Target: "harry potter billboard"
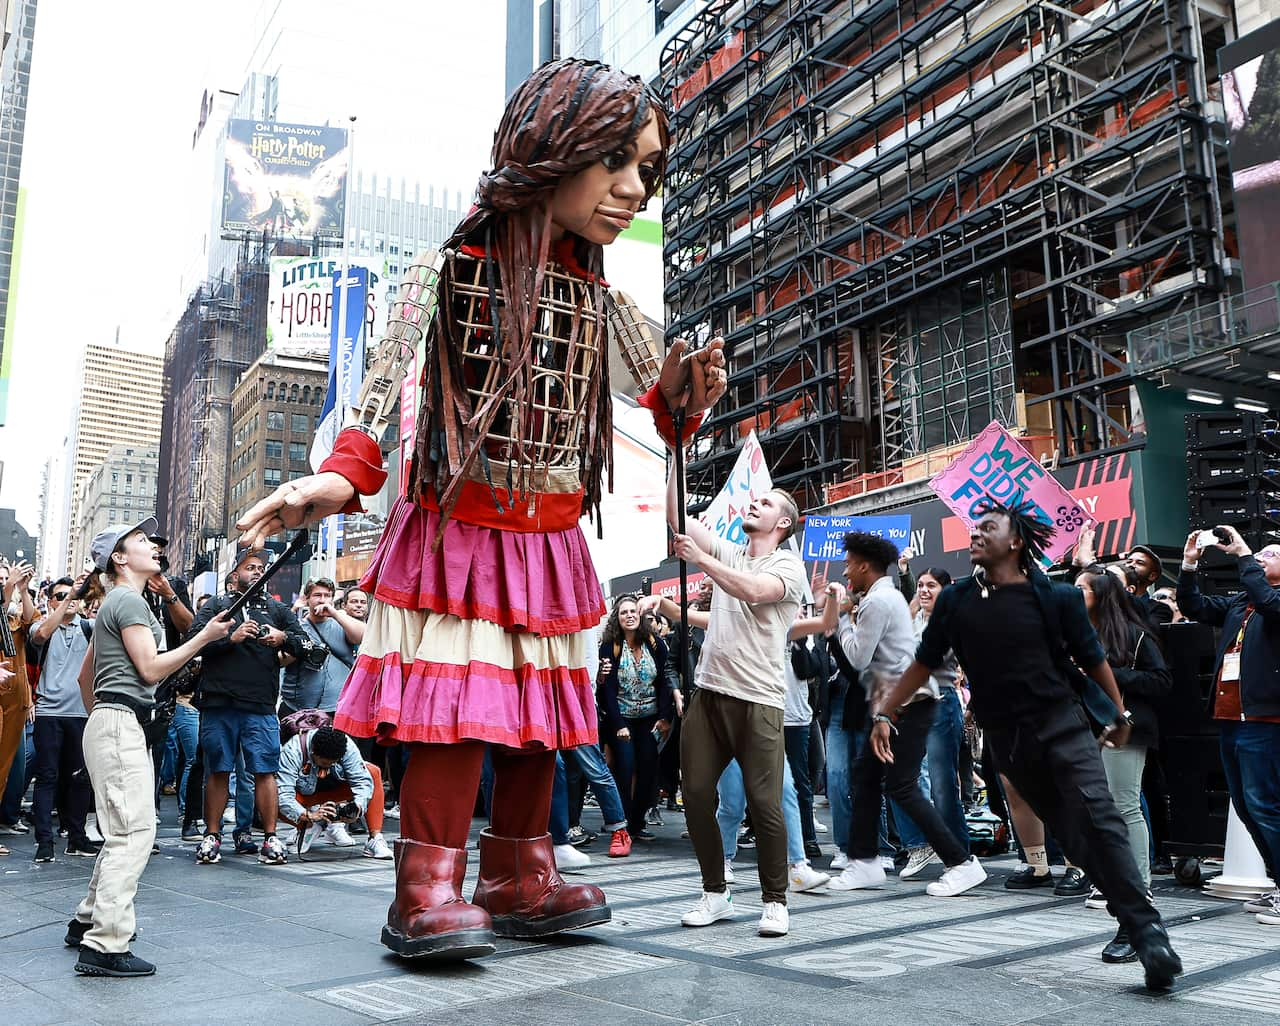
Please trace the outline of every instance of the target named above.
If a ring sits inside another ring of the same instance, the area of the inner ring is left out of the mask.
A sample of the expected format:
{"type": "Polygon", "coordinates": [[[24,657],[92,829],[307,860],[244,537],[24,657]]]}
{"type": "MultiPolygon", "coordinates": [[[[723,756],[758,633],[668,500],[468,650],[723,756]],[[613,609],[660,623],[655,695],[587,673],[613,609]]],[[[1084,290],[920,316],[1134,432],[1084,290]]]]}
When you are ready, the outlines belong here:
{"type": "Polygon", "coordinates": [[[223,226],[226,231],[262,232],[285,237],[341,236],[343,231],[346,181],[349,162],[347,130],[338,128],[232,118],[228,124],[225,152],[223,226]]]}

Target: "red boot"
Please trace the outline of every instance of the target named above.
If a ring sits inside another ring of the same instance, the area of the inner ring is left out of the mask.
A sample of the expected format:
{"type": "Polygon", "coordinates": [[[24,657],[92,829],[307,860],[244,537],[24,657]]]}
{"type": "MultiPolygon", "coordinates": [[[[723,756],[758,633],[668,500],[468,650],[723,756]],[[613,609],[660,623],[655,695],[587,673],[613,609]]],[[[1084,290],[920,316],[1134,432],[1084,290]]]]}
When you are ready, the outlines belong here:
{"type": "Polygon", "coordinates": [[[612,916],[602,891],[593,885],[565,883],[556,870],[550,834],[524,839],[496,836],[487,829],[480,833],[480,877],[472,901],[491,914],[494,933],[502,937],[533,938],[608,922],[612,916]]]}
{"type": "Polygon", "coordinates": [[[461,891],[466,865],[466,852],[401,838],[395,842],[396,892],[381,939],[383,944],[402,957],[456,960],[481,957],[495,952],[492,924],[488,912],[462,900],[461,891]]]}

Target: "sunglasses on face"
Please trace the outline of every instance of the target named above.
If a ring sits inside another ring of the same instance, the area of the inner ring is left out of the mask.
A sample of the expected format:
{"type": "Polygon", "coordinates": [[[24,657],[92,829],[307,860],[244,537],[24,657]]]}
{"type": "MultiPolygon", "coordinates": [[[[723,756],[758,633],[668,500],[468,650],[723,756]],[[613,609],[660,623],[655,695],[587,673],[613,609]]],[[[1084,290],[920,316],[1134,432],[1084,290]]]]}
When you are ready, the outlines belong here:
{"type": "Polygon", "coordinates": [[[62,592],[51,595],[54,602],[61,602],[65,600],[70,594],[70,592],[62,592]]]}

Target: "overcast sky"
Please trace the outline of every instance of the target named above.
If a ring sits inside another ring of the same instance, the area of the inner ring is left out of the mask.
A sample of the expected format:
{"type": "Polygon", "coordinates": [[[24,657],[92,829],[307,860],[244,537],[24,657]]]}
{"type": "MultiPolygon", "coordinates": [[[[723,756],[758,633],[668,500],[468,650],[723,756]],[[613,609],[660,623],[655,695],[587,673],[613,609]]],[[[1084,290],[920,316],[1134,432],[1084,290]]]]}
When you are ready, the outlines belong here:
{"type": "MultiPolygon", "coordinates": [[[[127,5],[41,0],[37,19],[22,175],[27,197],[25,234],[16,299],[8,424],[0,430],[0,457],[5,463],[0,506],[16,508],[19,521],[34,533],[38,525],[41,474],[46,458],[62,445],[70,426],[77,355],[86,342],[111,343],[118,329],[124,346],[160,354],[182,303],[176,288],[191,204],[207,200],[189,195],[191,137],[204,88],[239,90],[253,39],[253,23],[278,0],[143,0],[127,5]]],[[[395,152],[406,175],[469,193],[485,163],[502,100],[505,0],[405,4],[399,0],[369,0],[332,6],[359,16],[350,63],[334,72],[350,83],[350,103],[333,118],[359,114],[358,167],[373,170],[366,161],[395,152]],[[393,123],[401,128],[400,143],[386,138],[393,123]],[[415,84],[411,96],[402,95],[410,77],[415,84]]],[[[320,0],[310,10],[331,6],[320,0]]]]}

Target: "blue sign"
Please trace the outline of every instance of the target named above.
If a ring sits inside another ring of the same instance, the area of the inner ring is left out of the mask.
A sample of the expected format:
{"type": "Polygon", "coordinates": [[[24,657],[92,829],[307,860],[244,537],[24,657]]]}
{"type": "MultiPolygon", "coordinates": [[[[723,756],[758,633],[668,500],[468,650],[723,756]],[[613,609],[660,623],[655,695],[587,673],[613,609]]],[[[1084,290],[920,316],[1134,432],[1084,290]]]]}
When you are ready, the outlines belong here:
{"type": "Polygon", "coordinates": [[[908,546],[910,538],[911,515],[860,516],[856,515],[822,516],[810,514],[805,519],[803,559],[807,561],[832,561],[844,558],[843,538],[849,532],[860,531],[879,536],[893,542],[900,550],[908,546]]]}

